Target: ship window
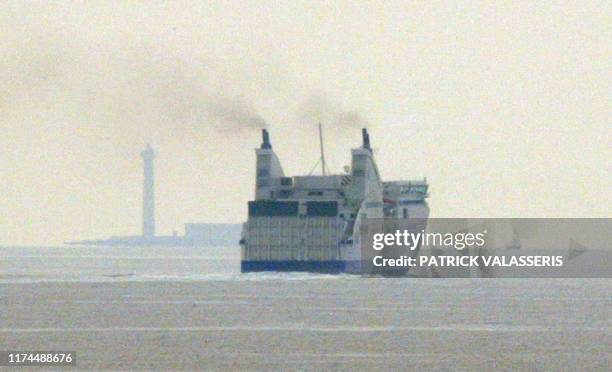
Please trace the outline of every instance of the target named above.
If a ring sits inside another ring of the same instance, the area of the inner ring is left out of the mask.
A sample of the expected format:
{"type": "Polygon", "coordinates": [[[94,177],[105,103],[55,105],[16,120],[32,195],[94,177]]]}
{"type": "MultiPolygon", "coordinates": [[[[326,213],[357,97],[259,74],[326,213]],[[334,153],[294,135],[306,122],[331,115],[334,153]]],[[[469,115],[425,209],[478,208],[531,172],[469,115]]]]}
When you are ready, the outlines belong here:
{"type": "Polygon", "coordinates": [[[299,203],[294,201],[278,201],[258,200],[256,201],[251,201],[248,203],[249,207],[249,216],[297,216],[299,203]]]}
{"type": "Polygon", "coordinates": [[[309,191],[308,194],[308,196],[322,196],[323,194],[323,192],[321,191],[309,191]]]}
{"type": "Polygon", "coordinates": [[[407,208],[403,208],[403,217],[404,219],[408,218],[408,212],[407,208]]]}
{"type": "Polygon", "coordinates": [[[338,216],[338,203],[335,201],[306,201],[307,216],[338,216]]]}
{"type": "Polygon", "coordinates": [[[288,177],[281,177],[281,179],[280,181],[282,186],[291,186],[292,184],[292,178],[288,177]]]}

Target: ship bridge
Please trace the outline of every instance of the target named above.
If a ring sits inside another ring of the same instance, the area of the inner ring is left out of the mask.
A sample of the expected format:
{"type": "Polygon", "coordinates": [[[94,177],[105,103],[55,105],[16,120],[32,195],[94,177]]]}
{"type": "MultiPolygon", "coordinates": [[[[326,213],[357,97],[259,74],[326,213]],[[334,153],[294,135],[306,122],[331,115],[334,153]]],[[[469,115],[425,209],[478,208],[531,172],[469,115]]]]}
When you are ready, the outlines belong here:
{"type": "Polygon", "coordinates": [[[383,182],[384,214],[388,217],[408,219],[406,218],[426,218],[429,214],[429,208],[425,199],[429,196],[428,189],[429,186],[426,179],[421,180],[395,181],[383,182]]]}

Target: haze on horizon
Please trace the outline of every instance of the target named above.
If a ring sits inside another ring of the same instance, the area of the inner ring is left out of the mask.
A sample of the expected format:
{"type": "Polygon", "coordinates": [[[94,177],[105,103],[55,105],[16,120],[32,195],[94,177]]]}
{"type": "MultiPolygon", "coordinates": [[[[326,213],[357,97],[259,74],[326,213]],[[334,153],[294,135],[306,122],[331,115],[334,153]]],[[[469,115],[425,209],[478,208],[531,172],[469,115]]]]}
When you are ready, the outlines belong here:
{"type": "Polygon", "coordinates": [[[214,2],[36,2],[7,1],[0,4],[0,245],[50,245],[72,240],[141,233],[142,148],[150,142],[156,150],[156,187],[157,229],[160,235],[182,230],[184,222],[242,222],[246,217],[246,203],[254,192],[254,148],[260,144],[259,129],[265,125],[288,175],[308,173],[319,157],[316,121],[324,122],[328,165],[336,173],[349,163],[349,149],[360,144],[360,126],[368,126],[383,179],[429,178],[432,217],[610,217],[612,178],[610,7],[608,2],[436,2],[335,2],[331,3],[246,1],[214,2]]]}

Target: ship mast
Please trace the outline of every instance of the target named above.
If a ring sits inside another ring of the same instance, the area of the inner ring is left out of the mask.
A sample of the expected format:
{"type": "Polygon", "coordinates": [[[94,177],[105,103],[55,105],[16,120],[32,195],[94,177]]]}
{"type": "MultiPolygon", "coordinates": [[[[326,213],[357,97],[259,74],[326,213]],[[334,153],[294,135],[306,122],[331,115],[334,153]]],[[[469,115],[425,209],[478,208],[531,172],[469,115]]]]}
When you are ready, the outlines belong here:
{"type": "Polygon", "coordinates": [[[323,135],[322,132],[322,125],[319,121],[319,131],[320,143],[321,159],[322,175],[325,176],[326,174],[325,160],[324,153],[323,135]]]}

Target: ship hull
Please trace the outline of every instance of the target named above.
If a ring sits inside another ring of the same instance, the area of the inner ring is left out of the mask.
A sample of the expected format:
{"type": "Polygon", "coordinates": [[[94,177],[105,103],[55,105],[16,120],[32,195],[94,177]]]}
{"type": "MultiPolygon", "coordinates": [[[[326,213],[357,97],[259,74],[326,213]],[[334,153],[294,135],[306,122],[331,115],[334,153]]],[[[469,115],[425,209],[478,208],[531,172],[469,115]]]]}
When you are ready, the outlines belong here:
{"type": "MultiPolygon", "coordinates": [[[[366,249],[360,239],[348,243],[342,238],[345,233],[345,222],[336,217],[312,217],[306,218],[284,217],[251,217],[244,225],[244,238],[241,242],[241,272],[303,272],[333,274],[346,274],[388,276],[408,276],[408,267],[379,269],[371,264],[377,251],[366,249]]],[[[400,228],[415,232],[425,230],[427,223],[426,213],[423,218],[409,220],[379,219],[380,230],[392,232],[400,228]]],[[[415,257],[419,251],[419,246],[416,250],[391,249],[381,252],[383,256],[390,258],[405,256],[415,257]]]]}
{"type": "Polygon", "coordinates": [[[347,272],[347,270],[351,265],[344,261],[319,261],[313,260],[309,261],[287,260],[278,261],[270,260],[258,260],[256,261],[241,261],[241,272],[262,272],[266,271],[287,272],[308,272],[315,273],[338,274],[347,272]]]}
{"type": "Polygon", "coordinates": [[[361,261],[318,261],[314,260],[310,261],[286,260],[281,261],[265,260],[259,261],[241,261],[241,273],[256,272],[303,272],[329,274],[361,274],[361,261]]]}

